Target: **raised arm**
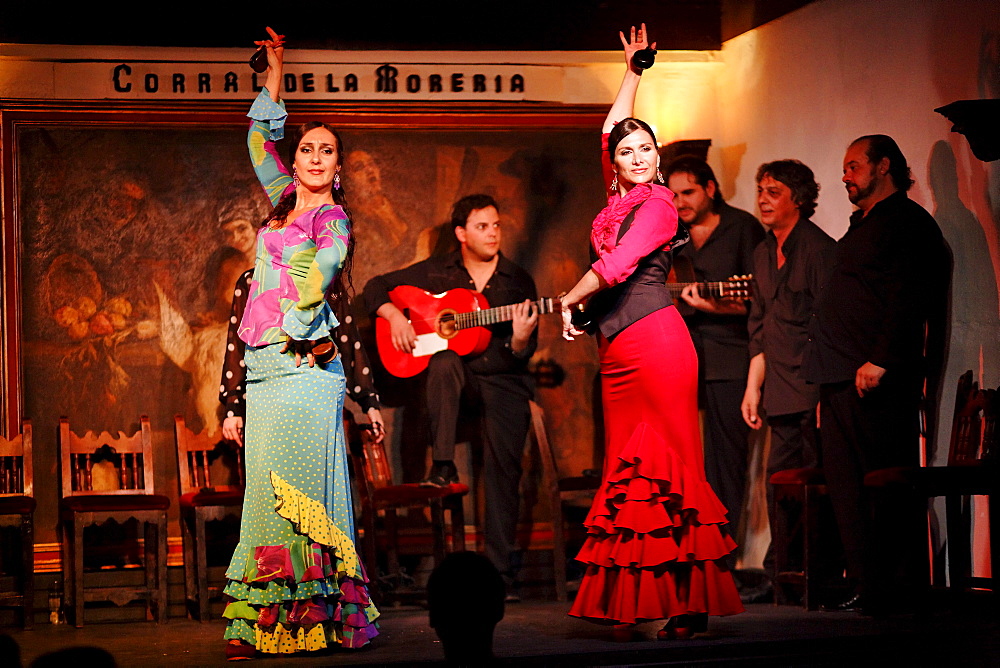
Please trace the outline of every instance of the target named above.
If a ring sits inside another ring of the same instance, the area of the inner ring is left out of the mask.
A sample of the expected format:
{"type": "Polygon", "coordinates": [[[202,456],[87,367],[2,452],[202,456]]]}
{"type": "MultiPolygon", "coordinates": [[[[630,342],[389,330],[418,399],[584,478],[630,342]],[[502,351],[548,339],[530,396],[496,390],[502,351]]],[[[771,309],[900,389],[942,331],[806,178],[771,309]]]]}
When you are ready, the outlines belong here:
{"type": "Polygon", "coordinates": [[[263,46],[267,55],[268,67],[265,84],[272,100],[277,103],[280,98],[280,91],[283,66],[284,35],[278,35],[268,26],[266,30],[271,38],[264,40],[255,41],[256,46],[263,46]]]}
{"type": "Polygon", "coordinates": [[[627,39],[623,32],[618,33],[623,44],[626,66],[626,71],[622,82],[603,127],[603,133],[609,133],[617,122],[632,116],[634,107],[634,103],[641,76],[642,70],[635,67],[632,63],[632,56],[641,49],[650,48],[655,49],[656,43],[649,44],[646,27],[643,22],[638,30],[633,26],[630,31],[630,35],[627,39]]]}
{"type": "Polygon", "coordinates": [[[252,165],[259,180],[273,206],[277,204],[288,189],[293,187],[293,180],[287,169],[278,156],[275,145],[284,135],[284,125],[287,115],[280,97],[281,80],[283,63],[284,36],[276,34],[271,28],[267,28],[271,39],[254,42],[266,49],[269,64],[267,72],[265,88],[254,101],[248,114],[252,121],[248,132],[247,143],[252,165]]]}

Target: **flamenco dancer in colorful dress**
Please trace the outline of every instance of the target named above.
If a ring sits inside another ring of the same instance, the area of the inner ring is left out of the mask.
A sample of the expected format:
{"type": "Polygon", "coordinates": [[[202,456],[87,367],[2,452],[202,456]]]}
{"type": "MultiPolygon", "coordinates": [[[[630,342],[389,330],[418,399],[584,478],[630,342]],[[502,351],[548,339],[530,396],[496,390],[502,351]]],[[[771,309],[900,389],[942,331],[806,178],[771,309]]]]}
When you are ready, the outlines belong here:
{"type": "Polygon", "coordinates": [[[377,611],[369,599],[365,571],[358,557],[342,415],[346,382],[340,357],[320,352],[332,347],[330,335],[339,323],[325,298],[328,289],[344,299],[352,258],[351,222],[340,182],[343,148],[335,129],[318,122],[305,123],[291,137],[290,175],[275,152],[274,142],[282,138],[286,112],[279,98],[284,40],[269,28],[270,39],[256,43],[267,51],[266,86],[251,106],[248,145],[255,172],[275,208],[258,233],[255,265],[246,307],[237,332],[245,343],[246,387],[245,461],[246,485],[240,540],[226,575],[227,659],[251,659],[255,653],[276,654],[321,650],[333,645],[359,649],[377,635],[377,611]]]}
{"type": "Polygon", "coordinates": [[[607,207],[599,213],[591,228],[593,266],[562,299],[565,338],[584,333],[572,323],[572,314],[587,299],[586,317],[594,323],[599,346],[602,400],[606,436],[603,481],[585,523],[589,535],[577,558],[587,567],[570,615],[614,626],[616,638],[628,639],[636,623],[666,619],[666,625],[656,634],[659,639],[687,638],[706,629],[708,615],[730,615],[744,611],[725,559],[737,545],[723,529],[727,512],[705,479],[697,403],[697,360],[690,335],[665,286],[674,248],[689,239],[686,229],[679,225],[672,193],[660,183],[658,147],[652,130],[644,121],[630,118],[643,67],[650,65],[655,43],[649,48],[644,24],[638,32],[633,26],[629,40],[621,34],[628,69],[603,128],[603,144],[611,193],[607,207]]]}

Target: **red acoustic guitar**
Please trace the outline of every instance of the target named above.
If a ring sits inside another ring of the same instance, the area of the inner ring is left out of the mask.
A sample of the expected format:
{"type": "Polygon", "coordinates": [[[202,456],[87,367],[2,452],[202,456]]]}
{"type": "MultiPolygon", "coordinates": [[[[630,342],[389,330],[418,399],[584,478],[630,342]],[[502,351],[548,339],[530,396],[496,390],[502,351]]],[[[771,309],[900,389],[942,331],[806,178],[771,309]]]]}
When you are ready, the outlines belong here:
{"type": "MultiPolygon", "coordinates": [[[[414,328],[417,338],[416,346],[412,354],[398,351],[393,347],[390,324],[383,318],[376,318],[376,345],[384,367],[394,376],[404,378],[415,376],[426,368],[432,355],[440,350],[452,350],[461,356],[480,354],[485,350],[491,338],[491,332],[485,325],[513,320],[514,304],[491,308],[482,293],[460,287],[436,295],[412,286],[402,285],[389,292],[390,301],[405,314],[414,328]]],[[[540,314],[555,313],[559,308],[559,300],[554,298],[540,298],[535,304],[540,314]]]]}

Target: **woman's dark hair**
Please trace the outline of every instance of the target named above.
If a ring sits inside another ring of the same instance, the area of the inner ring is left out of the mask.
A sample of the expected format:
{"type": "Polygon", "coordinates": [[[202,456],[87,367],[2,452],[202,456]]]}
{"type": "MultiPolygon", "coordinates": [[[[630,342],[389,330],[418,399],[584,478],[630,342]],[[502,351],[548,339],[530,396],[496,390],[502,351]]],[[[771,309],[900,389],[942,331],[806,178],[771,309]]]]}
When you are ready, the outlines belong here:
{"type": "Polygon", "coordinates": [[[850,143],[853,146],[863,141],[867,142],[866,147],[866,155],[869,161],[873,166],[878,164],[882,158],[887,158],[890,164],[888,172],[897,190],[904,192],[908,191],[914,183],[910,169],[905,158],[897,144],[892,138],[886,135],[877,134],[862,136],[850,143]]]}
{"type": "Polygon", "coordinates": [[[472,212],[489,207],[493,207],[499,211],[499,209],[494,198],[489,195],[483,194],[473,194],[462,198],[454,204],[451,216],[451,222],[453,227],[465,227],[469,216],[472,212]]]}
{"type": "Polygon", "coordinates": [[[812,170],[801,162],[793,159],[785,159],[762,164],[759,168],[756,175],[756,181],[758,185],[762,179],[768,176],[788,187],[791,192],[791,198],[797,207],[803,220],[811,218],[815,211],[819,192],[819,186],[814,177],[812,170]]]}
{"type": "Polygon", "coordinates": [[[637,131],[642,130],[646,131],[652,139],[654,146],[656,146],[656,141],[655,134],[650,126],[645,122],[639,119],[629,117],[618,122],[611,131],[608,138],[608,157],[612,164],[614,164],[615,151],[619,143],[627,136],[637,131]]]}
{"type": "MultiPolygon", "coordinates": [[[[342,167],[344,158],[343,142],[339,134],[331,125],[318,121],[309,121],[297,127],[288,140],[288,165],[293,167],[298,147],[305,134],[316,128],[324,128],[332,134],[335,140],[338,167],[342,167]]],[[[355,236],[352,232],[344,262],[333,283],[328,290],[339,299],[347,299],[353,290],[352,273],[355,244],[355,236]]],[[[284,222],[288,214],[295,209],[297,198],[296,189],[291,189],[278,203],[267,217],[263,220],[262,225],[266,225],[273,220],[284,222]]],[[[340,188],[332,188],[332,195],[335,203],[343,209],[349,220],[353,222],[353,217],[347,202],[343,181],[341,181],[340,188]]]]}
{"type": "Polygon", "coordinates": [[[681,155],[670,162],[664,172],[664,178],[669,180],[674,173],[685,173],[690,175],[696,183],[705,189],[710,181],[715,184],[715,192],[712,202],[712,213],[718,213],[725,202],[717,179],[710,165],[700,157],[692,155],[681,155]]]}

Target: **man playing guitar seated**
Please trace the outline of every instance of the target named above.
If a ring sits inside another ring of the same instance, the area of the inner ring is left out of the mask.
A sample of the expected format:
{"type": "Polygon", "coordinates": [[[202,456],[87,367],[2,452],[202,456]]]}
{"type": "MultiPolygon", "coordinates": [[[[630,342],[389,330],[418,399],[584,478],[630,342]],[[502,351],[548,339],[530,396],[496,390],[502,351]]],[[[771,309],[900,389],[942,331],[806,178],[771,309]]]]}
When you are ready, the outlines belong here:
{"type": "Polygon", "coordinates": [[[430,359],[425,374],[425,402],[431,426],[433,464],[422,485],[443,486],[459,481],[454,459],[457,424],[462,404],[477,403],[483,418],[484,437],[485,527],[486,552],[510,586],[514,575],[512,564],[519,507],[519,489],[523,449],[530,421],[529,402],[533,395],[533,383],[526,366],[537,345],[537,292],[532,276],[500,253],[501,227],[497,205],[491,196],[479,194],[462,198],[453,206],[452,223],[461,249],[449,255],[429,258],[405,268],[370,279],[363,296],[369,313],[385,319],[390,324],[393,349],[406,354],[417,352],[417,335],[406,313],[390,300],[390,292],[399,286],[410,285],[437,294],[460,287],[481,292],[491,306],[514,304],[511,320],[487,325],[492,335],[484,352],[463,358],[451,350],[438,350],[430,359]]]}

